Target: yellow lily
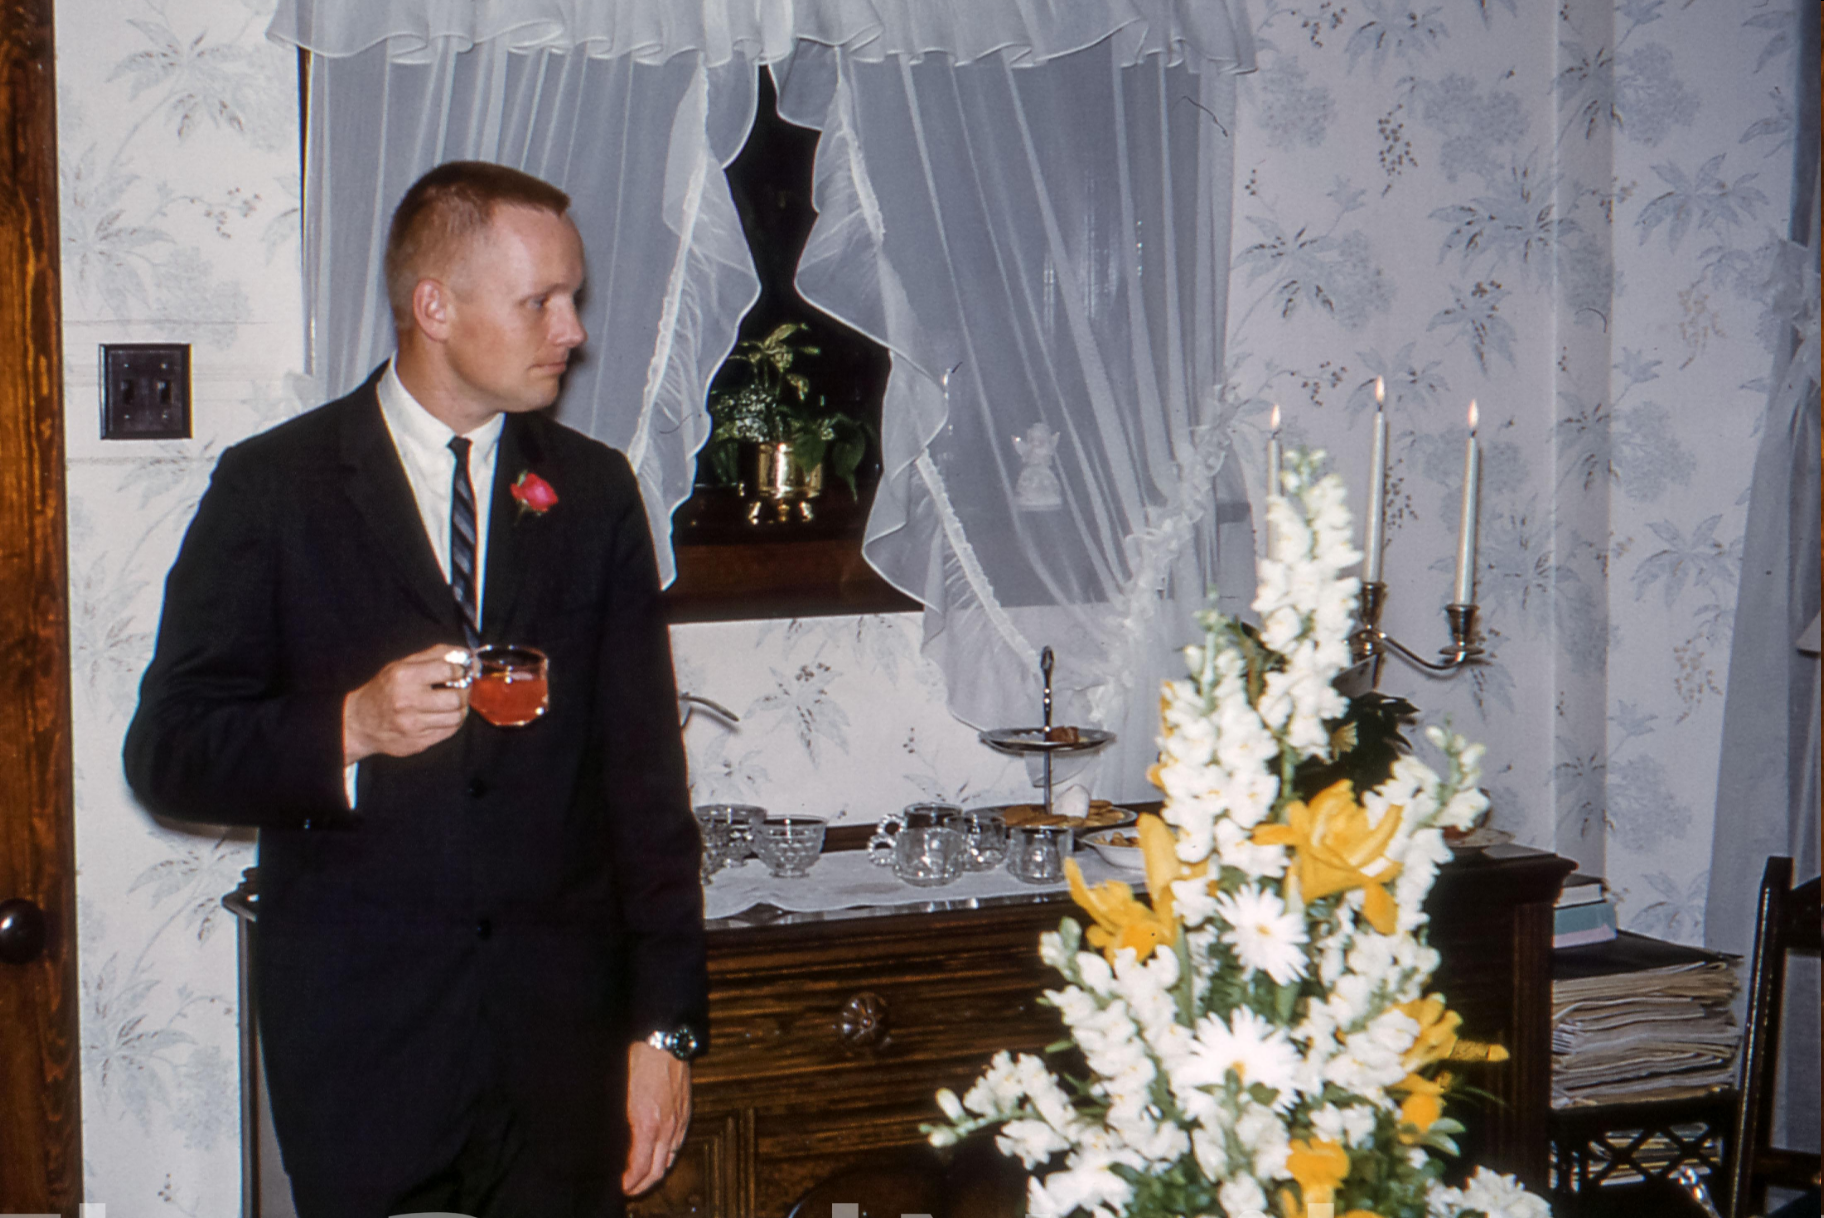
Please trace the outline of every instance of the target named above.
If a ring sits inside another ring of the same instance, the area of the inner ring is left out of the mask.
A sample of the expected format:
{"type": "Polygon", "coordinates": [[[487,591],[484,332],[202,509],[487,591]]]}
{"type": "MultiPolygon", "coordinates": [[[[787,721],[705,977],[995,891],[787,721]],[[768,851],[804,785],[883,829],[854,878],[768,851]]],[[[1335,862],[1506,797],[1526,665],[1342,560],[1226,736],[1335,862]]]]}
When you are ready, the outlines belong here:
{"type": "Polygon", "coordinates": [[[1399,828],[1402,808],[1389,808],[1377,826],[1370,826],[1366,810],[1356,801],[1350,780],[1338,780],[1308,802],[1295,800],[1287,805],[1287,824],[1263,824],[1255,829],[1252,841],[1262,845],[1285,845],[1293,847],[1301,893],[1308,902],[1357,887],[1364,888],[1366,920],[1380,933],[1391,934],[1397,927],[1397,905],[1385,886],[1399,875],[1400,866],[1384,859],[1384,851],[1399,828]]]}
{"type": "Polygon", "coordinates": [[[1408,1133],[1403,1130],[1399,1135],[1401,1142],[1415,1145],[1442,1115],[1442,1096],[1452,1083],[1452,1075],[1443,1072],[1435,1081],[1416,1074],[1410,1074],[1390,1090],[1408,1092],[1401,1106],[1400,1124],[1413,1126],[1416,1132],[1408,1133]]]}
{"type": "Polygon", "coordinates": [[[1447,1009],[1441,995],[1434,994],[1401,1004],[1396,1009],[1419,1023],[1419,1031],[1414,1043],[1402,1057],[1402,1066],[1409,1072],[1415,1072],[1426,1066],[1449,1057],[1457,1042],[1457,1031],[1461,1023],[1461,1015],[1447,1009]]]}
{"type": "Polygon", "coordinates": [[[1494,1043],[1475,1041],[1460,1037],[1449,1053],[1449,1060],[1464,1062],[1480,1062],[1495,1063],[1509,1060],[1510,1054],[1504,1046],[1494,1043]]]}
{"type": "Polygon", "coordinates": [[[1339,1143],[1320,1138],[1308,1140],[1292,1140],[1286,1168],[1297,1181],[1304,1204],[1333,1204],[1336,1191],[1348,1174],[1350,1165],[1347,1153],[1339,1143]]]}
{"type": "Polygon", "coordinates": [[[1065,863],[1072,898],[1095,919],[1086,936],[1090,944],[1101,949],[1112,964],[1121,948],[1133,948],[1139,961],[1147,959],[1155,948],[1175,943],[1178,931],[1170,885],[1177,880],[1202,876],[1206,864],[1188,867],[1177,858],[1174,832],[1158,815],[1141,816],[1137,826],[1152,905],[1135,897],[1129,884],[1112,880],[1088,887],[1074,858],[1065,863]]]}

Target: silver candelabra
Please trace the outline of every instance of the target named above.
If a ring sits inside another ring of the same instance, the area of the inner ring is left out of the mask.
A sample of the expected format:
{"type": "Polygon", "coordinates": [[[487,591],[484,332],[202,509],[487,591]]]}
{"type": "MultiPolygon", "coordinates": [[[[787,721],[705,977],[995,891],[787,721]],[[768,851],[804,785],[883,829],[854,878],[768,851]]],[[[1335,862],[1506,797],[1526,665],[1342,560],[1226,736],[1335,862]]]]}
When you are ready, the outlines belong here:
{"type": "Polygon", "coordinates": [[[1349,637],[1352,658],[1357,665],[1370,663],[1370,687],[1378,686],[1382,660],[1389,651],[1427,672],[1449,673],[1480,661],[1485,649],[1475,643],[1477,604],[1452,603],[1445,606],[1452,643],[1440,649],[1440,662],[1427,660],[1383,631],[1379,624],[1387,593],[1387,585],[1384,581],[1363,582],[1359,595],[1358,626],[1349,637]]]}

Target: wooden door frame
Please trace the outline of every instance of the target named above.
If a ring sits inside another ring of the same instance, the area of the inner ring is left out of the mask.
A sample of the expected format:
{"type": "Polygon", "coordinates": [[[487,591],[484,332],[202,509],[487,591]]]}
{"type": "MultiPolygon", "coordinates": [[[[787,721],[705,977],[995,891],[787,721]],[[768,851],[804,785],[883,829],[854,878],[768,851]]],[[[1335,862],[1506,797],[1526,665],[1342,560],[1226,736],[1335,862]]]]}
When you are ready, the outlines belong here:
{"type": "Polygon", "coordinates": [[[53,0],[0,0],[0,900],[23,896],[43,909],[49,934],[43,956],[26,965],[0,964],[0,1169],[0,1212],[76,1214],[82,1179],[73,838],[73,808],[57,155],[53,42],[53,0]]]}

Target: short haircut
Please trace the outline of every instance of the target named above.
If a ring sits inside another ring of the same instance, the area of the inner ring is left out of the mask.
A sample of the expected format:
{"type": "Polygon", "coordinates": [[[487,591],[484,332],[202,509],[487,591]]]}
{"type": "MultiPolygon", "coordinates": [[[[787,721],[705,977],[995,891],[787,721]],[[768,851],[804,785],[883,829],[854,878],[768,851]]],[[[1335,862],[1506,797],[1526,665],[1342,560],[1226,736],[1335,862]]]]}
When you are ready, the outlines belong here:
{"type": "Polygon", "coordinates": [[[399,331],[411,325],[413,291],[428,271],[450,257],[490,224],[498,206],[524,206],[561,216],[567,212],[571,199],[564,191],[519,170],[489,162],[453,161],[434,167],[409,188],[393,214],[383,263],[389,303],[399,331]]]}

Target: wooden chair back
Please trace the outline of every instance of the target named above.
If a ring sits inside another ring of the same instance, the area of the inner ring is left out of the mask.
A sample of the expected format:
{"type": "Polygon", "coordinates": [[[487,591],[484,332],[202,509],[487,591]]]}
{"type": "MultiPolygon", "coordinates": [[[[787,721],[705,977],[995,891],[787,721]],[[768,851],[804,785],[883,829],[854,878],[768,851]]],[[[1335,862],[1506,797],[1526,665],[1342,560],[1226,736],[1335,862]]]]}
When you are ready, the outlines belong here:
{"type": "Polygon", "coordinates": [[[1770,1143],[1787,953],[1794,951],[1818,955],[1820,940],[1819,880],[1815,877],[1801,887],[1792,887],[1792,859],[1775,855],[1767,860],[1760,892],[1741,1054],[1742,1075],[1732,1148],[1726,1212],[1733,1218],[1744,1218],[1761,1212],[1769,1183],[1792,1188],[1816,1187],[1819,1177],[1819,1151],[1776,1149],[1770,1143]]]}

